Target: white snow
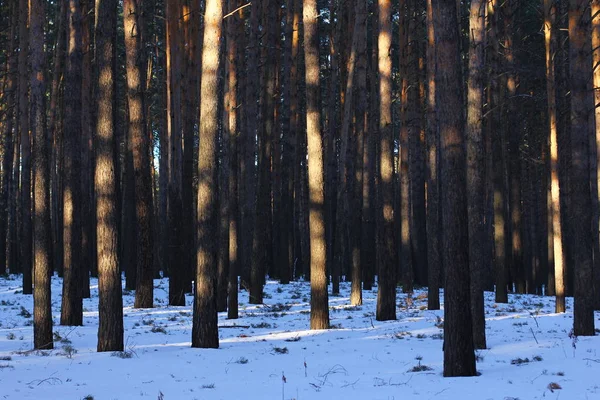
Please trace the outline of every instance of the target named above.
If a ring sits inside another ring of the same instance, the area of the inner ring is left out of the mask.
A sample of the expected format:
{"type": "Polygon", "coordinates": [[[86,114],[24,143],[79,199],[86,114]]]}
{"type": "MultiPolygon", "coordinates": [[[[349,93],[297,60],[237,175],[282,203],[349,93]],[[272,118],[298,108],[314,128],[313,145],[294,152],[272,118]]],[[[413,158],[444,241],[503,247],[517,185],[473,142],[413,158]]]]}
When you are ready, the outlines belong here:
{"type": "MultiPolygon", "coordinates": [[[[120,399],[277,399],[361,399],[484,399],[600,399],[600,337],[569,337],[572,326],[572,299],[568,299],[569,312],[554,315],[554,298],[526,295],[510,295],[510,304],[495,304],[493,293],[486,293],[486,308],[488,349],[480,351],[477,366],[480,376],[468,378],[442,378],[442,329],[443,311],[428,311],[425,291],[416,291],[411,306],[407,308],[406,295],[398,293],[397,321],[379,322],[375,320],[376,289],[364,292],[364,306],[349,306],[349,283],[342,283],[342,296],[330,298],[331,331],[309,331],[309,283],[298,281],[284,286],[270,280],[266,285],[264,305],[249,305],[247,292],[240,292],[240,319],[227,321],[225,312],[219,315],[220,349],[191,349],[191,296],[187,297],[187,307],[167,307],[168,280],[155,280],[155,309],[134,310],[132,293],[124,294],[124,313],[126,352],[132,358],[121,358],[109,353],[97,353],[97,282],[92,280],[92,299],[84,299],[84,327],[59,326],[61,278],[52,279],[55,351],[32,351],[32,296],[20,294],[20,277],[0,278],[0,399],[120,399]],[[418,372],[409,371],[419,365],[431,368],[418,372]],[[519,358],[530,361],[517,364],[519,358]]],[[[600,314],[596,313],[596,325],[600,326],[600,314]]]]}

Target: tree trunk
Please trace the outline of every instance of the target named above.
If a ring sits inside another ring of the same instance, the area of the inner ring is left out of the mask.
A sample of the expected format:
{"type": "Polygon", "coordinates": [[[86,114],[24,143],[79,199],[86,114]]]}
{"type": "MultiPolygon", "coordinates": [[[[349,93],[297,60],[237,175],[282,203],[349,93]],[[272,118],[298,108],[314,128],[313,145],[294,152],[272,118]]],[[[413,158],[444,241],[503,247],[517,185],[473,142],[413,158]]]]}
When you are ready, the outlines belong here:
{"type": "Polygon", "coordinates": [[[295,11],[295,0],[287,0],[286,5],[285,33],[282,84],[283,89],[282,96],[283,100],[282,109],[283,140],[282,147],[282,192],[281,207],[282,211],[281,220],[282,225],[279,238],[281,268],[280,273],[280,283],[285,284],[289,283],[291,270],[293,263],[293,189],[293,143],[296,134],[294,122],[295,116],[292,112],[292,104],[297,98],[291,99],[292,93],[296,91],[296,83],[292,81],[292,68],[295,68],[294,60],[292,56],[294,33],[293,29],[294,23],[294,18],[297,18],[295,11]]]}
{"type": "Polygon", "coordinates": [[[113,46],[116,29],[117,9],[117,0],[96,0],[95,43],[97,68],[100,73],[98,77],[97,96],[96,152],[95,185],[96,194],[98,266],[99,306],[98,351],[123,351],[123,311],[117,240],[118,228],[115,157],[114,108],[114,88],[115,70],[113,46]]]}
{"type": "Polygon", "coordinates": [[[367,109],[368,105],[367,98],[367,13],[365,1],[356,1],[356,23],[354,29],[357,37],[356,50],[357,55],[356,68],[356,76],[357,94],[355,104],[355,128],[356,144],[355,155],[356,163],[354,177],[355,181],[354,186],[352,213],[352,219],[350,229],[350,242],[352,253],[352,281],[350,301],[352,305],[358,306],[362,304],[362,295],[363,263],[361,251],[361,237],[363,229],[363,202],[368,200],[369,186],[365,189],[363,182],[363,173],[364,169],[363,160],[365,152],[365,135],[367,131],[367,109]]]}
{"type": "Polygon", "coordinates": [[[136,233],[136,257],[137,271],[136,278],[135,308],[151,308],[153,304],[153,242],[152,219],[153,214],[152,195],[152,183],[150,171],[150,146],[148,133],[146,132],[145,97],[144,87],[146,67],[144,48],[143,14],[140,3],[136,0],[125,0],[123,13],[125,34],[128,105],[128,130],[133,149],[133,164],[135,201],[136,233]]]}
{"type": "Polygon", "coordinates": [[[53,75],[50,93],[49,117],[48,134],[50,135],[52,144],[50,148],[51,153],[49,174],[51,187],[51,217],[53,270],[59,272],[59,277],[63,274],[62,213],[62,192],[61,181],[62,169],[58,169],[58,164],[63,162],[60,154],[62,133],[58,129],[63,95],[60,90],[62,86],[64,65],[65,63],[65,54],[67,15],[67,1],[62,1],[60,5],[58,21],[58,28],[56,32],[56,43],[53,64],[53,75]]]}
{"type": "Polygon", "coordinates": [[[396,320],[396,292],[394,215],[393,206],[394,201],[393,166],[392,97],[392,63],[390,55],[392,36],[391,17],[392,5],[390,0],[378,0],[378,60],[379,82],[379,100],[380,108],[379,121],[380,143],[379,168],[379,183],[380,187],[378,197],[377,236],[381,243],[382,252],[379,257],[377,306],[376,317],[377,321],[396,320]]]}
{"type": "Polygon", "coordinates": [[[81,132],[81,199],[82,227],[81,272],[82,298],[90,298],[90,272],[93,268],[95,258],[95,244],[93,231],[95,227],[95,219],[87,216],[93,215],[92,154],[93,150],[92,123],[92,65],[90,21],[89,13],[91,5],[89,0],[82,0],[82,65],[81,132]]]}
{"type": "Polygon", "coordinates": [[[306,127],[308,154],[309,203],[310,257],[311,297],[310,329],[329,329],[329,314],[326,269],[326,255],[324,231],[324,204],[323,157],[322,138],[320,122],[320,102],[319,94],[320,86],[318,17],[316,0],[303,0],[304,45],[305,61],[306,99],[306,127]]]}
{"type": "Polygon", "coordinates": [[[549,222],[551,222],[549,229],[552,233],[552,239],[556,301],[555,312],[560,313],[565,312],[564,263],[561,218],[561,214],[558,169],[557,119],[554,56],[554,28],[556,9],[551,0],[543,0],[544,14],[544,25],[546,72],[549,129],[550,165],[550,199],[548,206],[549,222]]]}
{"type": "Polygon", "coordinates": [[[521,204],[521,149],[522,133],[515,118],[517,114],[517,74],[515,68],[514,51],[514,15],[517,8],[517,0],[508,0],[504,5],[504,26],[505,36],[503,45],[507,72],[506,77],[506,98],[507,122],[504,126],[506,135],[508,139],[508,160],[509,194],[510,198],[509,205],[510,214],[511,250],[510,270],[511,280],[515,286],[514,290],[518,293],[525,293],[523,254],[523,231],[521,220],[523,212],[521,204]]]}
{"type": "MultiPolygon", "coordinates": [[[[246,75],[247,75],[244,112],[246,121],[245,128],[242,132],[244,153],[241,165],[241,178],[243,182],[243,190],[240,196],[243,206],[241,219],[242,229],[242,274],[241,285],[250,291],[253,287],[252,282],[261,282],[260,271],[254,270],[253,266],[259,267],[253,263],[253,235],[256,219],[255,212],[256,190],[255,161],[256,137],[259,124],[259,110],[257,101],[259,90],[258,86],[259,80],[259,19],[260,3],[256,2],[251,5],[249,25],[249,31],[246,75]],[[251,278],[252,273],[256,276],[251,278]]],[[[250,295],[251,299],[257,297],[256,288],[250,295]]],[[[262,292],[258,295],[262,297],[262,292]]]]}
{"type": "Polygon", "coordinates": [[[498,26],[498,15],[497,11],[498,5],[496,0],[488,0],[488,14],[489,26],[488,41],[494,50],[489,52],[490,64],[490,83],[488,89],[490,115],[487,120],[488,124],[488,134],[493,136],[493,170],[494,192],[493,196],[495,261],[494,266],[496,278],[495,282],[496,286],[495,299],[497,303],[508,303],[507,286],[507,241],[508,234],[507,205],[506,163],[506,147],[504,135],[497,128],[499,121],[497,107],[499,107],[498,61],[499,45],[497,34],[498,26]]]}
{"type": "Polygon", "coordinates": [[[20,0],[19,32],[20,48],[18,63],[19,75],[19,126],[21,149],[21,162],[20,221],[19,249],[20,253],[20,269],[23,273],[23,294],[32,294],[32,235],[31,212],[31,142],[29,122],[30,118],[28,96],[29,66],[28,60],[29,40],[28,18],[29,8],[27,0],[20,0]]]}
{"type": "Polygon", "coordinates": [[[221,38],[223,14],[223,4],[221,0],[207,0],[204,21],[204,39],[202,53],[202,74],[200,98],[201,102],[200,125],[200,142],[198,164],[198,174],[199,178],[198,191],[197,226],[197,267],[192,336],[192,347],[201,348],[219,348],[216,301],[217,297],[217,261],[218,237],[214,233],[218,230],[217,171],[218,127],[219,79],[221,55],[221,38]]]}
{"type": "Polygon", "coordinates": [[[70,0],[67,13],[68,29],[67,61],[65,75],[64,159],[63,210],[64,266],[63,293],[61,311],[61,325],[79,326],[83,324],[83,318],[81,260],[82,228],[81,199],[81,135],[82,121],[81,104],[82,82],[82,23],[81,4],[80,0],[70,0]]]}
{"type": "Polygon", "coordinates": [[[262,282],[264,278],[264,252],[264,248],[259,245],[259,237],[264,227],[264,215],[256,213],[261,209],[262,202],[256,198],[261,195],[261,170],[263,166],[264,158],[260,151],[263,144],[263,135],[260,131],[261,126],[260,87],[261,78],[259,69],[260,59],[260,43],[259,18],[261,11],[261,0],[256,0],[252,5],[250,20],[249,55],[248,74],[250,82],[246,101],[249,107],[247,116],[248,120],[247,126],[249,138],[246,151],[248,151],[246,162],[251,172],[248,177],[246,193],[247,221],[252,221],[252,228],[247,227],[247,245],[246,262],[250,269],[249,292],[249,300],[251,304],[262,304],[263,289],[262,282]],[[258,168],[254,166],[258,158],[258,168]],[[258,149],[255,157],[254,148],[258,149]],[[258,147],[255,145],[258,137],[258,147]],[[250,159],[250,152],[253,158],[250,159]],[[256,169],[256,176],[253,174],[256,169]],[[259,187],[255,188],[257,183],[259,187]]]}
{"type": "Polygon", "coordinates": [[[50,272],[51,258],[51,246],[49,186],[49,166],[46,130],[45,96],[46,92],[44,76],[45,66],[44,39],[45,9],[43,0],[31,0],[30,19],[30,26],[31,38],[30,42],[31,66],[30,84],[31,90],[30,100],[31,110],[31,128],[34,136],[33,169],[34,197],[34,246],[35,250],[34,261],[35,270],[34,309],[34,349],[53,349],[50,272]]]}
{"type": "MultiPolygon", "coordinates": [[[[225,134],[229,135],[229,178],[229,211],[228,222],[229,244],[229,268],[227,293],[228,291],[227,303],[228,319],[238,319],[238,276],[240,257],[239,196],[238,162],[239,158],[238,144],[240,127],[238,109],[238,60],[240,53],[237,40],[242,30],[241,20],[243,12],[239,11],[234,15],[230,16],[226,21],[226,43],[227,95],[225,130],[225,134]]],[[[228,0],[228,9],[236,9],[240,4],[240,0],[228,0]]]]}
{"type": "Polygon", "coordinates": [[[167,129],[169,148],[168,212],[169,238],[168,252],[169,284],[169,304],[178,306],[185,305],[185,286],[187,266],[181,262],[186,260],[183,242],[182,222],[184,219],[182,197],[182,138],[181,109],[182,105],[181,96],[181,75],[182,71],[181,64],[182,52],[179,39],[181,8],[178,4],[170,1],[166,3],[167,65],[167,108],[168,112],[167,129]]]}
{"type": "Polygon", "coordinates": [[[441,215],[440,211],[439,174],[439,137],[436,112],[435,75],[436,67],[435,50],[435,40],[433,18],[432,0],[427,0],[427,84],[427,174],[427,219],[426,223],[427,231],[428,263],[428,310],[439,310],[440,306],[439,292],[440,284],[440,266],[441,262],[440,245],[440,223],[441,215]]]}
{"type": "Polygon", "coordinates": [[[572,224],[571,232],[574,272],[574,334],[580,336],[591,336],[595,335],[594,326],[592,266],[593,262],[592,251],[592,238],[591,231],[582,227],[589,226],[591,218],[591,196],[589,184],[589,116],[592,92],[587,88],[591,77],[591,48],[588,40],[590,32],[590,14],[585,12],[588,2],[584,0],[569,0],[569,47],[571,90],[571,140],[572,162],[570,166],[572,208],[570,217],[572,224]]]}
{"type": "Polygon", "coordinates": [[[467,124],[466,128],[467,152],[468,219],[469,229],[469,265],[471,281],[471,307],[474,343],[476,349],[486,349],[485,324],[485,316],[483,292],[483,271],[486,261],[487,230],[485,224],[485,150],[483,134],[483,110],[485,23],[485,2],[480,0],[472,0],[470,7],[470,32],[469,69],[467,95],[467,124]]]}
{"type": "Polygon", "coordinates": [[[456,4],[452,2],[435,0],[433,4],[434,27],[437,46],[436,58],[438,67],[436,77],[437,114],[440,131],[440,160],[443,219],[442,217],[443,233],[442,238],[444,263],[446,276],[444,304],[444,377],[465,376],[472,376],[476,375],[470,300],[470,289],[466,168],[465,142],[463,108],[463,89],[459,47],[457,11],[456,4]]]}
{"type": "Polygon", "coordinates": [[[10,106],[16,104],[17,97],[16,93],[17,83],[15,77],[17,70],[17,62],[16,51],[17,47],[16,34],[18,26],[18,9],[17,2],[13,0],[11,3],[11,12],[10,39],[7,58],[6,80],[5,91],[8,106],[6,110],[6,122],[3,126],[2,136],[4,137],[4,152],[2,162],[2,169],[0,193],[0,275],[6,274],[7,270],[7,265],[13,267],[7,263],[8,250],[8,229],[7,231],[9,212],[9,203],[10,181],[13,174],[12,170],[14,153],[13,150],[14,145],[13,140],[14,136],[13,131],[15,116],[14,106],[10,106]]]}

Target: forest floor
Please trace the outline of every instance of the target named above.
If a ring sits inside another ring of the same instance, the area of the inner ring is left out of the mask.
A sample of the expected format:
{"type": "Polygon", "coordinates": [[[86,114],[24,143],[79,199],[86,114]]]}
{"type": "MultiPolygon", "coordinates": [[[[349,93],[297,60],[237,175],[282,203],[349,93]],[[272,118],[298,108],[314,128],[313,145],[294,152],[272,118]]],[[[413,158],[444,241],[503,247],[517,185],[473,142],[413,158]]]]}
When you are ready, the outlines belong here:
{"type": "MultiPolygon", "coordinates": [[[[342,283],[341,296],[330,296],[331,330],[309,331],[309,282],[299,282],[283,285],[270,281],[266,284],[264,305],[249,305],[247,292],[240,292],[240,319],[227,321],[225,313],[219,313],[220,349],[208,350],[191,348],[192,297],[187,296],[187,307],[167,307],[168,279],[155,280],[155,309],[133,309],[133,293],[124,293],[125,352],[119,353],[97,353],[98,300],[97,281],[92,279],[92,298],[84,300],[84,327],[59,326],[61,291],[61,278],[52,279],[55,351],[32,351],[32,296],[21,294],[20,277],[11,276],[0,280],[0,399],[130,400],[135,399],[217,399],[272,400],[347,399],[484,399],[600,399],[600,337],[573,337],[570,333],[572,325],[572,298],[567,299],[568,313],[554,314],[554,298],[529,295],[510,295],[509,304],[495,304],[493,293],[485,292],[488,349],[479,351],[477,366],[480,376],[468,378],[443,378],[443,311],[427,311],[426,291],[417,290],[411,302],[399,289],[397,305],[398,321],[380,322],[375,320],[376,290],[364,292],[364,306],[349,306],[349,283],[342,283]]],[[[600,328],[600,314],[596,313],[596,326],[600,328]]]]}

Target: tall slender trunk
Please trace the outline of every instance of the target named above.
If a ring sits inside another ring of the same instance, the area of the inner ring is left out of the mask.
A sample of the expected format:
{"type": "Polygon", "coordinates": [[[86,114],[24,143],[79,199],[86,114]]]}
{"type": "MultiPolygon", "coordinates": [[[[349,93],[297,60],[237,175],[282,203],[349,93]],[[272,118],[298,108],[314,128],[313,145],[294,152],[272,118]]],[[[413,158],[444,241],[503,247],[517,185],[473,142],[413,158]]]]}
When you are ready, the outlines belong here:
{"type": "Polygon", "coordinates": [[[294,139],[295,132],[293,124],[292,102],[297,100],[291,98],[292,91],[297,89],[292,87],[292,69],[294,61],[292,55],[293,41],[293,26],[295,15],[295,0],[286,0],[285,34],[282,85],[283,89],[282,94],[283,101],[282,110],[283,141],[282,146],[282,192],[281,207],[282,213],[280,223],[282,224],[279,236],[280,256],[280,283],[285,284],[289,283],[291,270],[293,263],[293,253],[292,249],[293,239],[293,155],[292,143],[294,139]]]}
{"type": "Polygon", "coordinates": [[[485,324],[485,315],[483,293],[483,269],[485,265],[487,230],[484,223],[485,219],[485,150],[483,134],[483,108],[485,28],[485,2],[480,0],[472,0],[470,7],[470,39],[467,99],[467,124],[466,128],[467,152],[468,217],[469,229],[469,265],[471,281],[471,308],[475,349],[486,349],[485,324]]]}
{"type": "Polygon", "coordinates": [[[31,73],[30,80],[31,94],[30,98],[31,110],[31,126],[34,137],[33,168],[34,198],[34,245],[35,249],[34,262],[35,269],[34,310],[34,349],[53,349],[51,299],[50,276],[51,254],[51,246],[49,186],[49,167],[46,129],[45,94],[46,90],[44,77],[45,63],[44,42],[45,8],[43,0],[31,0],[30,18],[31,38],[30,44],[31,58],[31,73]]]}
{"type": "Polygon", "coordinates": [[[436,61],[435,56],[435,38],[433,20],[432,0],[427,0],[427,47],[426,51],[427,65],[427,134],[427,220],[426,224],[428,255],[428,310],[438,310],[440,306],[439,292],[440,284],[440,265],[441,261],[440,246],[440,202],[438,164],[439,154],[439,140],[436,111],[435,82],[436,61]]]}
{"type": "Polygon", "coordinates": [[[363,224],[363,202],[368,201],[368,185],[366,190],[367,196],[366,200],[364,194],[363,173],[364,169],[363,160],[365,152],[365,135],[367,131],[367,74],[367,16],[366,3],[359,0],[356,4],[356,14],[355,33],[357,37],[356,50],[357,55],[356,68],[356,78],[357,94],[355,104],[355,150],[354,155],[356,162],[354,177],[354,184],[352,222],[350,228],[350,244],[352,252],[352,281],[350,303],[357,306],[362,304],[362,288],[363,270],[362,266],[365,260],[362,260],[361,247],[363,224]]]}
{"type": "Polygon", "coordinates": [[[309,203],[310,257],[311,297],[311,329],[329,329],[329,315],[326,270],[326,258],[324,220],[324,194],[323,153],[319,103],[320,103],[319,42],[317,4],[316,0],[303,0],[304,45],[305,61],[306,107],[306,127],[308,154],[309,203]]]}
{"type": "Polygon", "coordinates": [[[186,260],[183,245],[182,222],[184,218],[182,200],[182,127],[180,110],[182,106],[181,95],[181,69],[182,53],[181,44],[179,39],[181,8],[178,4],[170,1],[166,3],[167,65],[167,107],[168,113],[167,130],[169,145],[168,213],[169,237],[168,254],[169,278],[169,305],[185,305],[185,295],[186,289],[184,285],[187,267],[181,260],[186,260]]]}
{"type": "MultiPolygon", "coordinates": [[[[226,20],[226,59],[227,81],[227,102],[225,106],[227,119],[224,123],[226,128],[224,134],[229,134],[229,180],[228,185],[229,189],[229,213],[228,220],[229,246],[229,261],[227,309],[229,319],[238,319],[238,275],[240,259],[239,195],[239,176],[238,172],[239,148],[238,144],[240,129],[238,107],[238,66],[239,50],[237,39],[242,27],[241,22],[242,12],[240,11],[226,20]]],[[[238,8],[240,0],[228,0],[228,8],[232,10],[238,8]]]]}
{"type": "Polygon", "coordinates": [[[82,23],[81,4],[80,0],[70,0],[68,12],[68,39],[65,84],[64,151],[63,220],[64,253],[63,260],[64,269],[63,292],[61,311],[61,325],[68,325],[75,326],[83,324],[83,318],[81,260],[82,229],[81,198],[81,141],[82,113],[81,105],[82,83],[82,23]]]}
{"type": "Polygon", "coordinates": [[[518,0],[508,0],[503,6],[504,26],[505,36],[503,45],[507,72],[506,77],[506,98],[507,124],[505,124],[505,134],[508,138],[509,192],[510,199],[509,204],[510,213],[511,251],[510,269],[511,281],[515,286],[516,293],[525,293],[523,254],[523,230],[521,220],[523,212],[521,204],[521,149],[522,135],[516,119],[517,111],[517,90],[518,78],[515,68],[515,40],[514,21],[515,13],[518,7],[518,0]]]}
{"type": "Polygon", "coordinates": [[[418,132],[415,128],[416,121],[414,109],[417,105],[417,87],[415,83],[412,64],[413,49],[415,46],[410,43],[412,39],[414,26],[412,14],[412,2],[404,0],[401,4],[401,12],[400,45],[400,63],[403,74],[401,88],[401,113],[402,125],[400,131],[400,144],[399,167],[398,171],[400,180],[399,196],[400,207],[398,215],[400,224],[399,265],[398,271],[401,271],[404,293],[413,293],[414,274],[411,242],[417,238],[412,238],[412,222],[411,181],[414,177],[409,169],[411,146],[418,138],[418,132]]]}
{"type": "Polygon", "coordinates": [[[67,9],[68,2],[63,0],[60,4],[58,20],[58,27],[56,33],[56,43],[53,62],[53,74],[50,92],[48,135],[51,137],[50,158],[51,206],[52,254],[53,259],[52,264],[53,270],[59,272],[62,277],[63,252],[62,237],[62,196],[61,179],[62,169],[57,168],[62,159],[60,154],[62,133],[58,129],[60,112],[63,96],[61,92],[65,60],[66,29],[67,9]]]}
{"type": "Polygon", "coordinates": [[[116,111],[114,105],[114,84],[115,74],[114,51],[118,0],[96,0],[95,40],[96,62],[98,70],[97,95],[97,120],[95,137],[96,149],[94,182],[95,182],[97,230],[99,303],[98,351],[123,351],[123,313],[121,283],[118,254],[118,224],[115,155],[114,115],[116,111]]]}
{"type": "MultiPolygon", "coordinates": [[[[216,292],[217,300],[217,311],[222,312],[227,310],[228,289],[229,283],[230,255],[230,232],[231,212],[230,205],[232,197],[230,190],[231,141],[235,134],[230,131],[232,124],[234,133],[236,128],[235,123],[235,101],[230,101],[230,97],[235,93],[235,75],[234,78],[234,87],[233,91],[229,79],[229,72],[227,62],[229,56],[226,47],[220,56],[224,58],[222,63],[225,67],[223,72],[224,78],[222,84],[222,104],[223,108],[222,117],[222,129],[220,130],[218,151],[219,155],[218,170],[218,201],[219,205],[218,232],[219,242],[218,247],[217,288],[216,292]],[[233,123],[230,125],[230,118],[233,118],[233,123]],[[230,106],[234,104],[233,108],[230,106]]],[[[227,24],[224,28],[226,36],[227,34],[227,24]]]]}
{"type": "Polygon", "coordinates": [[[394,223],[393,208],[394,199],[393,178],[393,142],[392,119],[392,63],[390,55],[392,36],[391,17],[392,5],[390,0],[378,0],[378,60],[379,82],[379,100],[380,108],[379,121],[380,143],[379,166],[379,183],[377,227],[377,233],[378,239],[381,243],[381,253],[378,259],[378,286],[376,320],[380,321],[396,319],[396,291],[394,223]]]}
{"type": "Polygon", "coordinates": [[[153,304],[153,271],[152,190],[149,137],[146,131],[145,98],[145,92],[144,87],[146,67],[144,48],[143,11],[138,0],[125,0],[123,5],[124,9],[123,13],[125,34],[127,87],[128,101],[128,130],[133,149],[133,171],[135,178],[134,182],[136,229],[136,259],[137,269],[135,286],[136,290],[134,308],[151,308],[153,304]]]}
{"type": "MultiPolygon", "coordinates": [[[[256,181],[255,170],[255,163],[256,137],[259,124],[259,112],[257,99],[259,75],[259,40],[258,36],[260,3],[256,2],[251,5],[249,25],[247,64],[246,74],[247,80],[245,87],[244,113],[245,117],[245,128],[242,132],[244,153],[240,171],[243,182],[243,190],[240,197],[243,205],[241,218],[242,230],[242,274],[241,285],[251,291],[253,279],[256,283],[261,281],[260,272],[252,269],[252,259],[253,253],[252,242],[255,220],[256,181]],[[253,272],[255,277],[251,278],[253,272]]],[[[257,294],[252,292],[251,298],[257,294]]]]}
{"type": "Polygon", "coordinates": [[[564,271],[564,261],[561,220],[560,189],[558,171],[557,113],[554,56],[555,34],[554,26],[556,15],[556,8],[551,0],[543,0],[544,14],[544,27],[547,93],[549,130],[550,164],[550,200],[548,204],[549,221],[551,224],[548,229],[552,234],[552,239],[554,271],[556,304],[554,309],[558,313],[565,312],[564,271]]]}
{"type": "Polygon", "coordinates": [[[92,65],[90,21],[89,13],[91,5],[89,0],[82,0],[82,75],[81,122],[81,210],[82,218],[81,281],[83,298],[90,298],[90,272],[93,268],[95,257],[94,249],[95,245],[93,230],[95,226],[95,219],[87,217],[93,215],[92,154],[93,149],[92,124],[92,65]]]}
{"type": "Polygon", "coordinates": [[[218,129],[219,131],[218,114],[219,92],[218,87],[222,46],[220,42],[222,31],[223,4],[221,0],[207,0],[204,21],[204,39],[202,51],[202,74],[200,98],[201,102],[200,121],[200,143],[198,159],[198,174],[199,178],[197,212],[197,271],[195,283],[194,309],[192,335],[192,347],[207,348],[219,348],[217,317],[217,263],[218,237],[214,234],[218,229],[217,170],[218,129]]]}
{"type": "Polygon", "coordinates": [[[338,180],[337,201],[335,217],[335,250],[334,252],[335,260],[332,266],[332,292],[334,295],[339,294],[340,277],[342,273],[343,267],[346,263],[349,245],[349,237],[350,221],[347,220],[351,213],[349,199],[353,195],[350,191],[350,181],[353,177],[349,167],[349,160],[352,156],[352,152],[350,148],[351,125],[354,108],[353,106],[355,65],[356,61],[356,50],[358,37],[355,30],[349,50],[350,54],[347,64],[347,76],[344,97],[342,124],[340,143],[340,151],[338,159],[338,166],[339,176],[338,180]]]}
{"type": "Polygon", "coordinates": [[[572,224],[570,235],[572,242],[574,273],[574,334],[580,336],[594,336],[593,290],[592,267],[593,263],[592,240],[591,232],[583,227],[590,226],[591,214],[591,197],[589,181],[589,132],[590,114],[589,106],[592,102],[592,94],[588,86],[592,73],[590,37],[590,14],[586,12],[588,2],[584,0],[569,0],[569,45],[571,92],[571,130],[570,134],[572,157],[570,168],[572,209],[570,217],[572,224]]]}
{"type": "Polygon", "coordinates": [[[411,246],[413,256],[412,261],[415,282],[420,285],[427,285],[428,266],[426,216],[426,198],[425,145],[423,130],[423,94],[421,89],[423,88],[422,70],[422,46],[419,42],[420,35],[422,35],[423,27],[421,21],[421,16],[425,10],[425,6],[421,1],[410,1],[409,15],[410,19],[409,25],[410,35],[409,59],[412,66],[411,91],[409,91],[409,116],[411,133],[409,135],[409,162],[411,217],[411,231],[412,235],[411,246]]]}
{"type": "Polygon", "coordinates": [[[7,270],[7,265],[10,266],[7,262],[8,236],[8,231],[9,203],[10,181],[13,173],[12,169],[13,163],[13,141],[14,135],[13,130],[16,112],[15,114],[14,106],[17,98],[16,92],[17,84],[15,76],[17,72],[17,64],[16,49],[17,47],[16,34],[18,22],[18,11],[17,2],[13,0],[11,3],[11,12],[10,39],[7,58],[6,81],[4,94],[8,105],[6,112],[6,121],[3,127],[2,135],[4,138],[4,152],[2,162],[2,169],[0,193],[0,275],[6,274],[7,270]]]}
{"type": "Polygon", "coordinates": [[[31,212],[31,142],[29,122],[30,118],[28,96],[29,66],[28,58],[29,44],[29,27],[28,18],[29,8],[27,0],[20,0],[19,31],[19,45],[20,49],[18,62],[19,76],[19,127],[21,150],[21,160],[20,173],[21,177],[20,206],[20,233],[19,237],[20,263],[19,267],[23,274],[23,294],[32,294],[33,290],[32,283],[32,235],[31,212]]]}
{"type": "Polygon", "coordinates": [[[488,0],[488,15],[489,25],[488,41],[493,51],[489,51],[490,72],[488,94],[491,113],[488,118],[488,134],[493,136],[493,151],[494,165],[493,170],[494,192],[493,198],[494,218],[495,270],[496,277],[495,282],[496,286],[495,301],[499,303],[508,303],[507,290],[507,240],[508,236],[507,203],[507,186],[505,181],[506,167],[506,148],[504,135],[497,128],[499,120],[498,111],[494,109],[499,106],[499,79],[498,60],[499,44],[497,35],[498,25],[498,0],[488,0]]]}

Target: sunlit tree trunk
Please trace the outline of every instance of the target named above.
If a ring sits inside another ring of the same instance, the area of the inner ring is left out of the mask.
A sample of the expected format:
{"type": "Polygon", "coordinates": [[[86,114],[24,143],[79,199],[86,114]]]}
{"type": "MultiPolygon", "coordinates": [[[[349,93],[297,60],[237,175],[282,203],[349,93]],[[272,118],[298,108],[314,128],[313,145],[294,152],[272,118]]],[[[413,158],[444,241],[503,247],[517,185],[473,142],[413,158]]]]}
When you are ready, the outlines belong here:
{"type": "Polygon", "coordinates": [[[556,313],[565,312],[564,262],[561,220],[560,190],[558,172],[557,114],[556,101],[556,90],[554,58],[554,46],[555,42],[554,33],[554,26],[556,14],[556,8],[551,0],[543,0],[546,73],[549,129],[550,164],[550,189],[551,195],[548,204],[549,221],[552,225],[548,227],[552,234],[552,240],[555,284],[554,286],[556,299],[555,308],[556,313]]]}
{"type": "Polygon", "coordinates": [[[303,0],[304,45],[305,61],[306,101],[306,127],[308,154],[309,206],[310,256],[311,295],[311,329],[329,329],[329,315],[326,270],[326,259],[324,217],[324,192],[323,153],[319,101],[320,82],[319,63],[319,40],[317,4],[316,0],[303,0]]]}
{"type": "Polygon", "coordinates": [[[198,167],[197,240],[197,270],[195,282],[194,311],[192,333],[192,347],[205,348],[219,348],[216,301],[218,236],[214,234],[218,231],[217,170],[218,128],[219,130],[218,115],[219,92],[218,87],[220,69],[223,4],[221,0],[207,0],[204,21],[204,33],[201,64],[202,72],[200,98],[201,102],[200,121],[200,139],[198,167]]]}
{"type": "Polygon", "coordinates": [[[380,106],[379,121],[380,146],[379,163],[379,183],[377,229],[381,252],[378,258],[378,288],[376,317],[378,321],[392,320],[396,319],[396,289],[394,224],[393,155],[392,106],[392,62],[390,54],[392,39],[392,30],[391,21],[392,5],[390,0],[378,0],[378,60],[379,82],[379,102],[380,106]]]}

